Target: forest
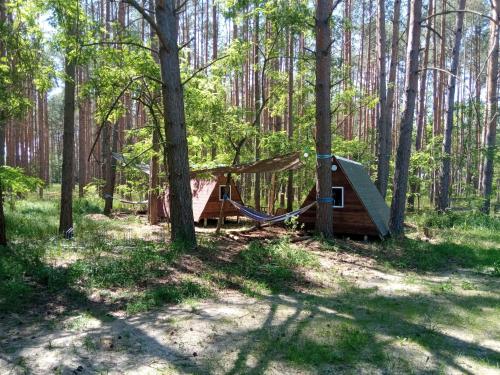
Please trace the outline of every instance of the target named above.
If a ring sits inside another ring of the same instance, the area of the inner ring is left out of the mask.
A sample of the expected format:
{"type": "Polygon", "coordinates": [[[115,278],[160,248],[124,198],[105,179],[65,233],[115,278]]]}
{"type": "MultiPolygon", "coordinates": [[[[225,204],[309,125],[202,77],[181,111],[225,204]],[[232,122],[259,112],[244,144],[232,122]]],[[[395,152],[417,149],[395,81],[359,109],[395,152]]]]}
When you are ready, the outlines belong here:
{"type": "Polygon", "coordinates": [[[500,153],[496,145],[500,113],[500,0],[0,0],[0,373],[29,374],[252,374],[409,373],[492,374],[500,371],[500,153]]]}

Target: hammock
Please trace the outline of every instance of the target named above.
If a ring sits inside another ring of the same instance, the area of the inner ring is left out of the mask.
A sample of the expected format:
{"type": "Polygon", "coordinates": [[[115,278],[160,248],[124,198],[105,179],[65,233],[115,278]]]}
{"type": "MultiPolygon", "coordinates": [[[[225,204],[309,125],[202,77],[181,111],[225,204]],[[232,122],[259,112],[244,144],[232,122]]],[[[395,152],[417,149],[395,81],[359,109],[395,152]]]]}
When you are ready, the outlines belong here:
{"type": "Polygon", "coordinates": [[[129,204],[148,204],[148,200],[140,201],[131,201],[114,197],[108,194],[104,194],[102,198],[106,199],[110,198],[114,200],[118,200],[122,203],[129,204]]]}
{"type": "Polygon", "coordinates": [[[251,208],[245,206],[239,203],[228,198],[225,199],[229,202],[245,216],[251,219],[260,223],[267,223],[272,224],[285,221],[293,217],[295,217],[305,212],[315,205],[316,205],[316,201],[310,204],[297,210],[281,215],[275,216],[260,212],[251,208]]]}

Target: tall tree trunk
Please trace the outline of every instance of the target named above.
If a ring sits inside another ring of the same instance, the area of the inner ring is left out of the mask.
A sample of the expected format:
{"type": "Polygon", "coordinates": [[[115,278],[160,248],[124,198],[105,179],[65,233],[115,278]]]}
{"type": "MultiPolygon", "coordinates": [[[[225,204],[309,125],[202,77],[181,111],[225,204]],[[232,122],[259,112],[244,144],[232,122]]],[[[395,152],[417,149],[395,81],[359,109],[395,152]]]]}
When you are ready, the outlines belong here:
{"type": "Polygon", "coordinates": [[[392,199],[390,214],[390,228],[392,233],[396,235],[403,234],[403,229],[408,181],[409,164],[411,151],[411,139],[418,82],[419,56],[421,26],[422,0],[411,0],[410,7],[410,14],[408,40],[406,60],[405,87],[406,98],[405,99],[405,107],[400,127],[398,148],[397,149],[395,174],[394,179],[394,191],[392,199]]]}
{"type": "MultiPolygon", "coordinates": [[[[481,64],[480,60],[481,56],[481,25],[476,25],[475,29],[474,38],[475,54],[474,75],[476,79],[474,87],[475,128],[475,137],[474,142],[476,154],[480,154],[480,138],[482,118],[481,109],[481,80],[480,78],[481,64]]],[[[474,180],[474,187],[479,190],[481,175],[476,172],[474,180]]],[[[480,156],[479,156],[474,160],[477,167],[477,171],[481,170],[482,161],[480,156]]]]}
{"type": "MultiPolygon", "coordinates": [[[[259,14],[256,12],[254,19],[254,39],[253,41],[254,45],[253,50],[254,56],[254,102],[255,122],[256,132],[257,134],[255,138],[255,159],[260,160],[260,142],[261,120],[260,122],[261,115],[259,110],[262,104],[260,101],[264,93],[260,93],[259,66],[259,51],[258,47],[259,39],[259,14]]],[[[260,210],[261,204],[261,190],[260,183],[261,177],[260,173],[255,173],[254,196],[254,205],[256,210],[260,210]]]]}
{"type": "Polygon", "coordinates": [[[213,1],[212,8],[212,59],[216,60],[218,53],[218,24],[217,9],[217,5],[216,1],[213,1]]]}
{"type": "MultiPolygon", "coordinates": [[[[105,184],[104,188],[105,204],[103,213],[106,215],[110,215],[113,207],[115,186],[116,184],[116,160],[113,156],[114,153],[118,152],[118,144],[123,134],[123,131],[125,127],[125,117],[121,116],[115,124],[109,124],[108,131],[109,129],[108,139],[111,144],[107,146],[109,147],[105,150],[106,154],[105,164],[106,162],[106,173],[104,174],[105,184]]],[[[118,3],[118,21],[122,29],[126,28],[125,20],[126,10],[126,5],[123,3],[118,3]]],[[[126,103],[124,98],[121,98],[122,105],[127,108],[126,103]]],[[[108,18],[111,21],[111,13],[108,18]]],[[[116,48],[121,49],[120,45],[116,48]]],[[[127,92],[124,97],[127,98],[127,92]]],[[[111,28],[111,23],[110,24],[110,30],[111,28]]]]}
{"type": "MultiPolygon", "coordinates": [[[[452,55],[452,62],[448,82],[448,92],[446,117],[444,135],[442,149],[442,166],[440,178],[438,204],[438,210],[443,211],[449,207],[450,174],[451,164],[451,158],[452,136],[454,116],[455,99],[456,79],[458,68],[464,16],[464,12],[458,12],[456,16],[455,35],[454,45],[452,55]]],[[[459,10],[465,9],[465,0],[459,0],[459,10]]]]}
{"type": "MultiPolygon", "coordinates": [[[[160,137],[160,126],[154,113],[154,105],[150,109],[151,119],[154,123],[152,138],[152,144],[153,154],[150,161],[150,167],[148,203],[148,217],[150,225],[156,225],[159,221],[159,165],[160,137]]],[[[153,48],[157,49],[158,45],[157,38],[155,38],[154,30],[151,30],[150,37],[153,48]]],[[[157,54],[152,53],[152,57],[159,65],[159,58],[157,54]]],[[[154,9],[154,0],[149,0],[151,9],[154,9]]],[[[156,96],[159,97],[160,93],[158,92],[156,96]]]]}
{"type": "Polygon", "coordinates": [[[0,183],[0,246],[6,246],[7,244],[6,227],[4,211],[3,206],[3,190],[1,180],[0,183]]]}
{"type": "MultiPolygon", "coordinates": [[[[423,60],[423,65],[420,76],[419,88],[418,97],[417,122],[417,126],[416,137],[415,145],[416,151],[420,151],[422,147],[422,143],[425,130],[425,121],[426,117],[425,108],[425,102],[427,82],[427,69],[429,57],[430,41],[431,32],[431,28],[428,28],[426,32],[425,41],[424,55],[423,60]]],[[[429,17],[433,15],[433,0],[429,0],[429,11],[428,15],[429,17]]]]}
{"type": "Polygon", "coordinates": [[[378,0],[377,4],[378,8],[377,23],[377,51],[379,63],[379,114],[377,119],[378,151],[377,176],[376,181],[376,185],[381,194],[385,197],[388,183],[389,173],[390,150],[387,149],[387,143],[386,138],[391,136],[390,132],[387,126],[388,119],[386,118],[391,115],[386,111],[387,101],[386,74],[386,41],[385,18],[385,0],[378,0]]]}
{"type": "Polygon", "coordinates": [[[331,154],[331,125],[330,102],[331,48],[331,31],[329,22],[333,6],[333,0],[317,0],[315,23],[316,47],[316,81],[315,85],[316,113],[315,119],[316,123],[317,181],[316,187],[317,191],[318,201],[316,224],[316,230],[322,234],[325,238],[333,238],[333,230],[332,187],[332,174],[331,167],[332,163],[331,154]]]}
{"type": "MultiPolygon", "coordinates": [[[[342,57],[345,70],[344,71],[344,89],[347,90],[352,86],[352,14],[352,5],[351,0],[344,0],[344,10],[343,14],[344,20],[343,40],[342,57]]],[[[353,113],[352,104],[348,103],[347,114],[343,122],[343,129],[342,129],[344,138],[350,140],[352,137],[353,113]]]]}
{"type": "MultiPolygon", "coordinates": [[[[428,28],[426,32],[424,54],[422,67],[420,75],[417,110],[417,124],[415,145],[415,149],[417,152],[421,150],[425,129],[426,110],[425,106],[426,102],[426,97],[427,77],[428,73],[427,69],[429,57],[430,40],[431,32],[431,28],[428,28]]],[[[419,183],[415,182],[410,185],[410,195],[408,198],[408,203],[409,209],[415,209],[415,197],[420,190],[419,183]]],[[[428,8],[429,10],[428,16],[432,16],[433,12],[433,0],[430,0],[428,8]]],[[[417,168],[417,178],[420,179],[421,172],[421,168],[417,168]]]]}
{"type": "MultiPolygon", "coordinates": [[[[5,129],[7,121],[7,117],[6,114],[2,108],[0,108],[0,168],[4,167],[5,161],[5,129]]],[[[7,242],[5,219],[3,205],[3,191],[2,182],[0,178],[0,246],[5,246],[7,242]]],[[[0,25],[4,26],[7,19],[5,3],[5,0],[0,0],[0,25]]],[[[5,47],[0,40],[0,58],[5,58],[7,52],[5,47]]]]}
{"type": "Polygon", "coordinates": [[[152,142],[152,146],[154,154],[151,158],[150,163],[149,189],[149,193],[148,198],[149,198],[148,211],[149,222],[152,226],[158,224],[159,220],[158,210],[159,196],[158,188],[159,186],[159,158],[158,153],[160,150],[158,129],[157,131],[156,125],[153,131],[152,142]]]}
{"type": "Polygon", "coordinates": [[[481,189],[483,196],[483,203],[481,209],[482,212],[489,214],[492,191],[492,186],[494,162],[496,143],[496,134],[499,116],[498,99],[499,61],[499,40],[500,28],[498,24],[500,21],[500,0],[494,0],[492,3],[491,17],[497,21],[497,24],[490,22],[490,39],[489,43],[491,54],[488,64],[488,71],[487,114],[485,126],[486,130],[485,149],[481,180],[481,189]]]}
{"type": "Polygon", "coordinates": [[[111,131],[111,148],[108,153],[106,162],[107,166],[105,180],[104,192],[105,196],[105,204],[103,213],[108,216],[110,215],[113,207],[114,194],[116,179],[116,160],[112,154],[117,152],[119,133],[118,124],[114,124],[109,127],[111,131]]]}
{"type": "MultiPolygon", "coordinates": [[[[386,113],[385,117],[386,125],[386,130],[385,147],[386,153],[390,156],[392,152],[392,139],[393,119],[394,97],[396,85],[397,74],[397,67],[399,63],[398,53],[399,49],[399,24],[400,16],[401,0],[395,0],[393,8],[394,8],[393,23],[391,43],[391,58],[387,86],[387,92],[386,113]]],[[[387,189],[382,194],[385,199],[387,189]]]]}
{"type": "Polygon", "coordinates": [[[105,190],[104,188],[108,174],[107,170],[109,169],[109,165],[111,149],[111,125],[109,121],[107,121],[103,127],[101,135],[101,172],[101,178],[104,183],[101,187],[101,191],[103,192],[103,196],[105,200],[110,199],[105,194],[105,190]]]}
{"type": "Polygon", "coordinates": [[[73,226],[72,207],[73,174],[74,172],[74,130],[75,122],[74,118],[75,112],[75,90],[76,64],[73,58],[69,57],[69,51],[67,51],[65,62],[65,78],[64,99],[63,150],[62,173],[61,195],[60,214],[59,232],[66,235],[73,226]]]}
{"type": "MultiPolygon", "coordinates": [[[[292,141],[293,137],[294,128],[293,119],[294,121],[293,110],[293,95],[294,67],[294,38],[293,31],[290,31],[289,40],[288,52],[289,56],[288,71],[288,98],[287,113],[288,117],[287,121],[288,125],[287,129],[289,141],[292,141]]],[[[290,212],[293,210],[293,203],[294,199],[293,190],[293,170],[288,171],[286,192],[287,200],[287,211],[290,212]]]]}
{"type": "MultiPolygon", "coordinates": [[[[79,135],[78,140],[79,144],[79,148],[78,152],[79,154],[78,161],[79,159],[78,174],[79,172],[78,185],[79,197],[84,197],[84,188],[86,184],[87,168],[86,147],[87,135],[87,124],[86,103],[86,99],[81,99],[79,102],[79,135]]],[[[82,68],[80,71],[80,78],[79,82],[81,88],[84,81],[84,71],[82,68]]]]}
{"type": "MultiPolygon", "coordinates": [[[[212,6],[212,58],[213,60],[217,59],[218,53],[218,26],[217,9],[217,5],[215,0],[214,0],[212,6]]],[[[211,147],[211,160],[215,160],[217,153],[217,149],[215,141],[213,141],[211,147]]],[[[215,124],[212,125],[213,134],[215,134],[215,124]]],[[[235,80],[237,84],[237,75],[235,80]]],[[[236,91],[235,95],[239,95],[236,91]]]]}
{"type": "Polygon", "coordinates": [[[171,221],[172,241],[180,241],[189,247],[196,247],[196,241],[192,205],[192,196],[190,184],[188,152],[183,92],[181,80],[179,60],[179,52],[177,44],[177,23],[175,11],[175,0],[156,0],[156,20],[159,34],[161,35],[160,52],[161,75],[163,83],[162,88],[165,128],[165,133],[167,141],[166,148],[168,167],[170,217],[171,221]]]}

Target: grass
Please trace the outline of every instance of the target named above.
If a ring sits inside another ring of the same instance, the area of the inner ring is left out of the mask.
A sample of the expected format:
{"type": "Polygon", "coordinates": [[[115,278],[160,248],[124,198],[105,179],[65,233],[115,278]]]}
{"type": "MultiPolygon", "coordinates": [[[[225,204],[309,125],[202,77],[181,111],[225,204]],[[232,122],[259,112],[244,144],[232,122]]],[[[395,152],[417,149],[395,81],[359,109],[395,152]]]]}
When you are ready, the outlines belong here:
{"type": "Polygon", "coordinates": [[[57,233],[58,204],[52,200],[31,199],[18,202],[13,210],[7,209],[7,229],[11,243],[0,255],[0,311],[19,311],[25,308],[42,288],[50,292],[76,291],[75,295],[89,292],[94,288],[106,289],[119,287],[128,288],[145,285],[168,273],[168,268],[182,252],[182,247],[177,244],[170,246],[161,243],[128,237],[127,229],[131,219],[120,222],[112,220],[98,221],[89,219],[87,215],[102,212],[95,198],[75,200],[74,209],[75,237],[73,241],[63,240],[57,233]]]}
{"type": "Polygon", "coordinates": [[[161,276],[168,272],[168,267],[178,255],[179,251],[173,251],[165,250],[164,245],[148,243],[144,243],[140,241],[133,241],[133,243],[120,249],[120,253],[116,254],[116,246],[119,246],[119,242],[110,244],[114,251],[103,254],[78,260],[69,266],[68,271],[72,279],[77,279],[89,287],[107,288],[114,287],[130,287],[142,284],[161,276]]]}
{"type": "Polygon", "coordinates": [[[237,261],[240,273],[246,277],[267,282],[269,284],[278,284],[281,282],[293,279],[293,271],[299,267],[317,267],[319,264],[315,256],[303,249],[292,246],[287,237],[267,244],[257,241],[251,242],[247,249],[241,252],[237,261]]]}
{"type": "MultiPolygon", "coordinates": [[[[307,245],[293,244],[289,237],[251,242],[234,250],[217,237],[207,235],[200,237],[198,250],[185,250],[181,244],[169,245],[159,241],[130,237],[130,229],[140,224],[135,217],[101,220],[90,219],[87,215],[100,213],[100,203],[91,197],[75,202],[75,239],[68,242],[57,236],[57,203],[51,200],[29,200],[18,202],[14,211],[7,209],[8,233],[12,243],[0,255],[0,313],[29,310],[45,300],[70,302],[76,306],[62,327],[69,331],[84,332],[94,324],[102,324],[110,311],[118,309],[133,315],[156,309],[166,304],[189,304],[197,300],[216,296],[218,292],[232,288],[271,306],[266,322],[242,333],[247,343],[239,348],[232,373],[261,373],[273,361],[305,372],[342,373],[376,372],[409,373],[461,371],[458,358],[498,371],[500,354],[479,344],[481,340],[496,340],[500,327],[500,304],[495,286],[500,280],[500,226],[498,218],[487,217],[476,212],[438,215],[429,211],[409,218],[418,227],[404,239],[369,243],[346,241],[314,241],[316,251],[311,252],[307,245]],[[355,278],[344,275],[334,267],[325,272],[321,260],[330,256],[341,261],[354,257],[381,273],[402,275],[400,289],[386,294],[377,287],[362,287],[355,278]],[[100,295],[99,313],[95,311],[91,301],[93,295],[100,295]],[[251,369],[246,364],[249,356],[257,357],[257,366],[251,369]],[[456,331],[473,335],[474,340],[457,338],[456,331]],[[433,358],[425,360],[429,352],[433,358]]],[[[86,335],[82,345],[89,353],[96,350],[96,340],[86,335]]]]}
{"type": "Polygon", "coordinates": [[[495,230],[497,219],[491,219],[487,218],[486,223],[492,221],[496,223],[485,227],[468,227],[439,229],[439,233],[430,241],[423,241],[414,235],[401,239],[389,239],[382,244],[379,259],[383,259],[389,265],[394,268],[424,272],[444,270],[454,268],[471,268],[495,276],[499,276],[500,254],[500,231],[495,230]]]}
{"type": "Polygon", "coordinates": [[[251,297],[259,297],[289,290],[293,283],[302,278],[301,270],[318,268],[319,264],[318,258],[304,248],[295,245],[290,242],[290,237],[285,237],[269,241],[252,241],[247,245],[230,261],[220,263],[219,256],[224,257],[224,247],[204,249],[208,254],[203,253],[199,254],[208,270],[201,276],[208,281],[222,289],[231,288],[236,289],[251,297]]]}
{"type": "Polygon", "coordinates": [[[147,311],[160,306],[166,303],[180,303],[191,299],[206,298],[213,296],[213,294],[211,290],[205,286],[193,281],[185,280],[177,284],[165,286],[159,286],[142,293],[127,304],[126,309],[127,313],[132,315],[141,312],[147,311]]]}
{"type": "Polygon", "coordinates": [[[371,342],[371,335],[367,332],[350,323],[344,322],[332,322],[332,320],[323,318],[312,322],[302,321],[293,336],[292,342],[285,342],[281,351],[283,351],[286,359],[297,364],[310,364],[314,365],[322,363],[351,363],[358,357],[359,353],[364,351],[371,342]]]}

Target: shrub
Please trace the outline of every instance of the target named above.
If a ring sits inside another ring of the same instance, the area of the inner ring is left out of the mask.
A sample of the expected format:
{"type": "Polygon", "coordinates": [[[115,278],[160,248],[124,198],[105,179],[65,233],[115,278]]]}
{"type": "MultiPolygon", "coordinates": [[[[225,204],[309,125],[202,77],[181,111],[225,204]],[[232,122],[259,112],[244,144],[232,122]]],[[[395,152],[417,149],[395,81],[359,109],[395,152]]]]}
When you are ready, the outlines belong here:
{"type": "Polygon", "coordinates": [[[427,211],[420,215],[415,217],[417,222],[420,226],[445,229],[452,228],[461,229],[480,228],[495,231],[500,231],[500,221],[498,218],[487,215],[477,211],[464,211],[460,212],[454,211],[448,211],[444,213],[440,213],[433,211],[427,211]]]}

